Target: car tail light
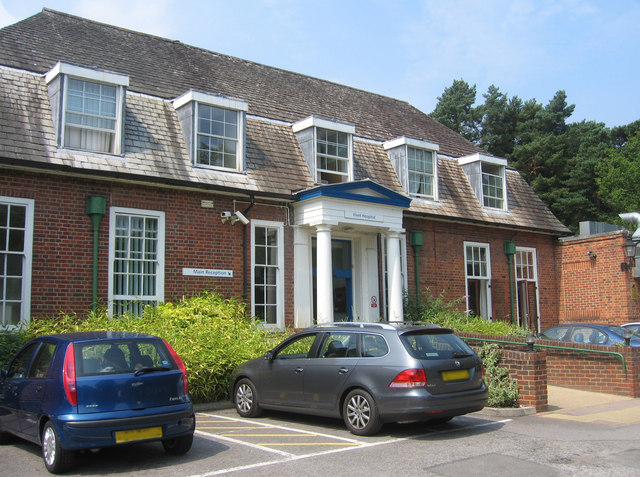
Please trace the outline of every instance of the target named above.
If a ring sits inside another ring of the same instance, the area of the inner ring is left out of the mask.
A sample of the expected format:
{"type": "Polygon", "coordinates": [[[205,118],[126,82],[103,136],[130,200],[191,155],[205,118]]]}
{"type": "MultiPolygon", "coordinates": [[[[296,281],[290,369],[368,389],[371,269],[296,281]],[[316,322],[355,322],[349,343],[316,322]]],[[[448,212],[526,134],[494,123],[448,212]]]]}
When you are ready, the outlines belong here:
{"type": "Polygon", "coordinates": [[[425,371],[421,368],[417,369],[408,369],[403,371],[396,376],[393,381],[389,384],[389,388],[406,388],[425,387],[427,380],[425,371]]]}
{"type": "Polygon", "coordinates": [[[182,373],[183,377],[183,392],[186,396],[188,393],[188,381],[186,367],[184,363],[179,356],[166,340],[163,340],[165,345],[169,351],[173,359],[178,367],[182,373]]]}
{"type": "Polygon", "coordinates": [[[70,404],[77,405],[77,390],[76,375],[75,356],[74,345],[70,344],[66,350],[63,368],[63,380],[66,397],[70,404]]]}

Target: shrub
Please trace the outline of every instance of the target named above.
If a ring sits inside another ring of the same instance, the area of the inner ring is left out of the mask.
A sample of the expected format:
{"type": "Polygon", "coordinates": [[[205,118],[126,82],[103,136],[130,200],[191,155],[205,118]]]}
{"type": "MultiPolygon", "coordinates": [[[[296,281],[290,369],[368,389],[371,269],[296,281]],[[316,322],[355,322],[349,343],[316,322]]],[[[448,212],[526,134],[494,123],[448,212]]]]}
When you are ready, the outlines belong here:
{"type": "Polygon", "coordinates": [[[245,304],[237,300],[224,298],[216,292],[206,291],[199,295],[184,298],[177,303],[166,303],[153,307],[146,307],[142,318],[135,316],[124,316],[110,319],[105,309],[88,313],[86,317],[62,313],[56,318],[32,321],[26,332],[27,336],[78,331],[116,330],[149,333],[167,340],[184,361],[188,373],[191,397],[194,402],[217,401],[228,397],[227,383],[232,369],[242,362],[260,356],[282,338],[282,334],[267,332],[247,317],[245,304]]]}
{"type": "Polygon", "coordinates": [[[17,352],[27,340],[27,334],[23,331],[18,331],[14,332],[0,332],[0,369],[4,369],[8,365],[9,361],[17,352]]]}
{"type": "Polygon", "coordinates": [[[465,313],[459,309],[459,305],[464,296],[450,301],[445,300],[445,295],[443,291],[439,296],[435,297],[425,293],[419,304],[409,299],[405,299],[405,316],[407,320],[429,322],[443,327],[450,328],[457,332],[464,332],[507,336],[526,337],[528,331],[520,327],[504,321],[489,321],[481,317],[465,313]]]}
{"type": "Polygon", "coordinates": [[[483,361],[485,368],[485,378],[488,388],[488,405],[491,407],[518,407],[518,385],[517,381],[509,378],[509,374],[507,368],[501,367],[500,364],[502,357],[502,353],[497,345],[493,343],[488,343],[483,345],[478,354],[483,361]]]}

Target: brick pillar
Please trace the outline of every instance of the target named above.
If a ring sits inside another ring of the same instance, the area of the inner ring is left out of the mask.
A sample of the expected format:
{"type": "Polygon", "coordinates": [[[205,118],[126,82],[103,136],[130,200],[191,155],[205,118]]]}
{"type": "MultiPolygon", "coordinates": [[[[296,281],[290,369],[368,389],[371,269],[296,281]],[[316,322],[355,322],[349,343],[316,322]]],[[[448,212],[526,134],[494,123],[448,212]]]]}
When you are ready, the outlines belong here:
{"type": "Polygon", "coordinates": [[[537,412],[542,412],[548,410],[547,374],[546,361],[546,354],[543,350],[539,352],[511,352],[519,354],[518,359],[519,365],[516,370],[516,374],[519,388],[519,402],[521,406],[531,406],[535,407],[537,412]]]}

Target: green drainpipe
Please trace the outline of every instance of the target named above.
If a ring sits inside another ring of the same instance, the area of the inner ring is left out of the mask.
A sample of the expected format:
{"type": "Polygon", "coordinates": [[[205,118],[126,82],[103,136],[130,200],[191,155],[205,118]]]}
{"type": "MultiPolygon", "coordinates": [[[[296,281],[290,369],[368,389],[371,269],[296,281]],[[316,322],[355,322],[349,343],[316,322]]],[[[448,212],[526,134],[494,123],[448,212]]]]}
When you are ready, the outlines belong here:
{"type": "Polygon", "coordinates": [[[420,294],[419,279],[420,275],[419,270],[419,252],[421,247],[424,243],[423,233],[421,232],[412,231],[409,236],[410,244],[414,248],[415,270],[415,274],[416,300],[418,307],[420,304],[420,294]]]}
{"type": "Polygon", "coordinates": [[[504,253],[507,255],[509,272],[510,298],[510,318],[511,324],[514,324],[515,308],[515,296],[514,273],[514,264],[513,260],[516,252],[516,245],[514,241],[504,242],[504,253]]]}
{"type": "Polygon", "coordinates": [[[88,196],[86,202],[86,213],[91,217],[93,224],[93,278],[92,301],[92,307],[94,314],[97,310],[98,294],[98,266],[99,244],[99,228],[102,217],[106,214],[106,197],[94,195],[95,196],[88,196]]]}

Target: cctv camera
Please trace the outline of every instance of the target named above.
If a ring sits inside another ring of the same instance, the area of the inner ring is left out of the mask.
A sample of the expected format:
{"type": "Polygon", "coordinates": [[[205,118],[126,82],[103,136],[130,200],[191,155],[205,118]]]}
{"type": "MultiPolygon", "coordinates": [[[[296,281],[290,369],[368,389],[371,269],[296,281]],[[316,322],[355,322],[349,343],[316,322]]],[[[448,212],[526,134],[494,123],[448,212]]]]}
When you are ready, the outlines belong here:
{"type": "Polygon", "coordinates": [[[230,211],[225,211],[221,212],[221,217],[224,218],[230,218],[232,214],[231,213],[230,211]]]}
{"type": "Polygon", "coordinates": [[[249,221],[240,211],[236,211],[234,215],[235,215],[235,218],[232,218],[232,224],[233,224],[238,221],[242,222],[242,224],[246,225],[250,222],[249,221]]]}

